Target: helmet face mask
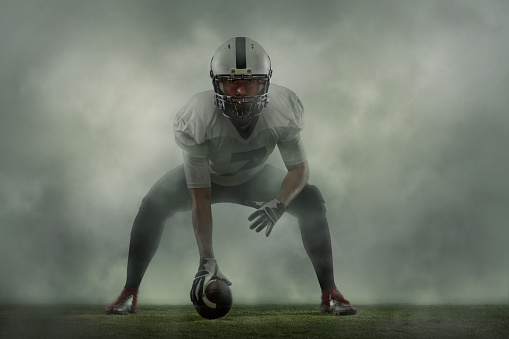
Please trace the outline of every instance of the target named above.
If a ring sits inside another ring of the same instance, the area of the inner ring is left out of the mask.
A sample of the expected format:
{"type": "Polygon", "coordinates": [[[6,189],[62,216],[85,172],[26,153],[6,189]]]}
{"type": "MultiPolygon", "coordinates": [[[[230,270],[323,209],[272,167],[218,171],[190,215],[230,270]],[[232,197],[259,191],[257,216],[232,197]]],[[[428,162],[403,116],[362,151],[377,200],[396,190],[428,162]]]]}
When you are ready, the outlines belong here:
{"type": "Polygon", "coordinates": [[[272,73],[269,56],[261,46],[253,40],[243,37],[237,37],[229,40],[222,44],[217,50],[212,58],[210,74],[214,89],[214,102],[217,107],[221,109],[225,117],[236,120],[242,120],[251,119],[259,115],[263,108],[269,103],[268,90],[272,73]],[[246,81],[253,80],[263,85],[255,95],[227,95],[220,84],[229,81],[233,82],[238,80],[246,81]]]}
{"type": "Polygon", "coordinates": [[[217,107],[219,107],[227,118],[240,119],[246,119],[255,117],[259,115],[268,102],[268,97],[267,88],[269,80],[267,77],[261,76],[263,77],[253,77],[248,79],[225,77],[218,77],[217,81],[214,85],[216,89],[214,100],[217,107]],[[256,94],[252,95],[234,95],[228,95],[225,91],[223,83],[228,82],[233,82],[238,80],[246,81],[254,80],[257,87],[256,94]]]}

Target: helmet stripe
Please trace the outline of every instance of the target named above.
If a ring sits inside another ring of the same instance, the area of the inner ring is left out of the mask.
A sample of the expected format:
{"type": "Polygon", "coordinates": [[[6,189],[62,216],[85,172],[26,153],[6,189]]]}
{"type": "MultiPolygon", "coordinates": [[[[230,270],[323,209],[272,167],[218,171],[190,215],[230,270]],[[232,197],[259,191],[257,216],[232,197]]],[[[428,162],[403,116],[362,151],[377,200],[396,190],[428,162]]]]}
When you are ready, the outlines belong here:
{"type": "Polygon", "coordinates": [[[236,40],[236,68],[239,69],[246,69],[246,38],[244,37],[237,37],[236,40]]]}

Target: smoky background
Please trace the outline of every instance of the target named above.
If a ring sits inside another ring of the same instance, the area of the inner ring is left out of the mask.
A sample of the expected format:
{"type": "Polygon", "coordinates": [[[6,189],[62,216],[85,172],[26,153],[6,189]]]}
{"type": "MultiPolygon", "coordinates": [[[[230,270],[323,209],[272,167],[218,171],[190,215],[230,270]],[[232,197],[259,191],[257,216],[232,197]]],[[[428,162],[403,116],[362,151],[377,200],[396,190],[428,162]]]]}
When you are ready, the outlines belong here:
{"type": "MultiPolygon", "coordinates": [[[[216,47],[232,36],[248,36],[259,42],[271,56],[274,73],[272,81],[296,91],[305,106],[306,127],[302,133],[311,167],[311,183],[319,186],[326,201],[333,245],[337,286],[353,304],[392,302],[429,303],[507,303],[509,294],[508,221],[509,121],[508,4],[503,1],[260,1],[240,4],[232,1],[0,1],[0,303],[110,303],[124,285],[130,228],[144,194],[159,177],[181,163],[181,152],[173,140],[172,123],[177,109],[195,92],[211,89],[208,65],[216,47]]],[[[295,218],[284,216],[268,239],[249,230],[247,208],[222,204],[213,207],[215,253],[223,272],[232,280],[235,303],[318,303],[320,292],[312,267],[303,249],[295,218]]],[[[142,282],[140,303],[185,304],[199,261],[189,213],[180,213],[168,221],[159,249],[142,282]]],[[[269,162],[284,168],[276,150],[269,162]]]]}

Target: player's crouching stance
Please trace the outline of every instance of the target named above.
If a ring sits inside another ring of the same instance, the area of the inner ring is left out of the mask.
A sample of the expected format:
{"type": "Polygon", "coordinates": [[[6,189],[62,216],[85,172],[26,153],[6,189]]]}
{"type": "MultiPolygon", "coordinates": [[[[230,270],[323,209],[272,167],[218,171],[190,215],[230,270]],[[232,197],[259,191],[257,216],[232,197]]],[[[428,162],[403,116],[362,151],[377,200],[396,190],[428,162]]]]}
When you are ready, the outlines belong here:
{"type": "Polygon", "coordinates": [[[357,311],[341,294],[334,283],[331,243],[324,201],[318,188],[308,184],[309,170],[300,132],[303,127],[303,107],[296,94],[284,87],[270,84],[272,72],[269,56],[257,42],[245,37],[237,37],[227,41],[219,47],[212,58],[210,74],[214,90],[196,94],[179,110],[174,123],[175,140],[183,150],[184,163],[159,179],[144,198],[132,228],[125,287],[118,299],[104,311],[108,314],[136,313],[138,290],[146,270],[158,246],[166,219],[178,211],[191,210],[193,227],[200,257],[199,267],[189,295],[193,303],[200,302],[206,285],[211,279],[220,279],[232,285],[218,267],[212,248],[212,204],[228,202],[251,207],[256,210],[249,217],[251,229],[269,236],[283,213],[297,217],[304,247],[314,268],[322,293],[320,311],[336,315],[354,315],[357,311]],[[277,145],[287,170],[283,171],[264,163],[277,145]]]}

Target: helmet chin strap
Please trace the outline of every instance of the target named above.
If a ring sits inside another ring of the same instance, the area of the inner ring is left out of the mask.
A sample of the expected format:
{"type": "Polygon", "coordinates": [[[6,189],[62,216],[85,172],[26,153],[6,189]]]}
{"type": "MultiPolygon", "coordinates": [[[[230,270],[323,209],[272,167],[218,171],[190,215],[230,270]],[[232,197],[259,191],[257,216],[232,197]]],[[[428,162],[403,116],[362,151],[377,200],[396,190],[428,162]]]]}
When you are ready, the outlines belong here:
{"type": "Polygon", "coordinates": [[[226,107],[232,113],[234,118],[241,119],[249,118],[253,116],[253,109],[256,105],[257,97],[248,97],[253,100],[245,101],[245,97],[227,97],[228,101],[226,107]],[[238,104],[242,105],[239,107],[236,105],[238,104]]]}

